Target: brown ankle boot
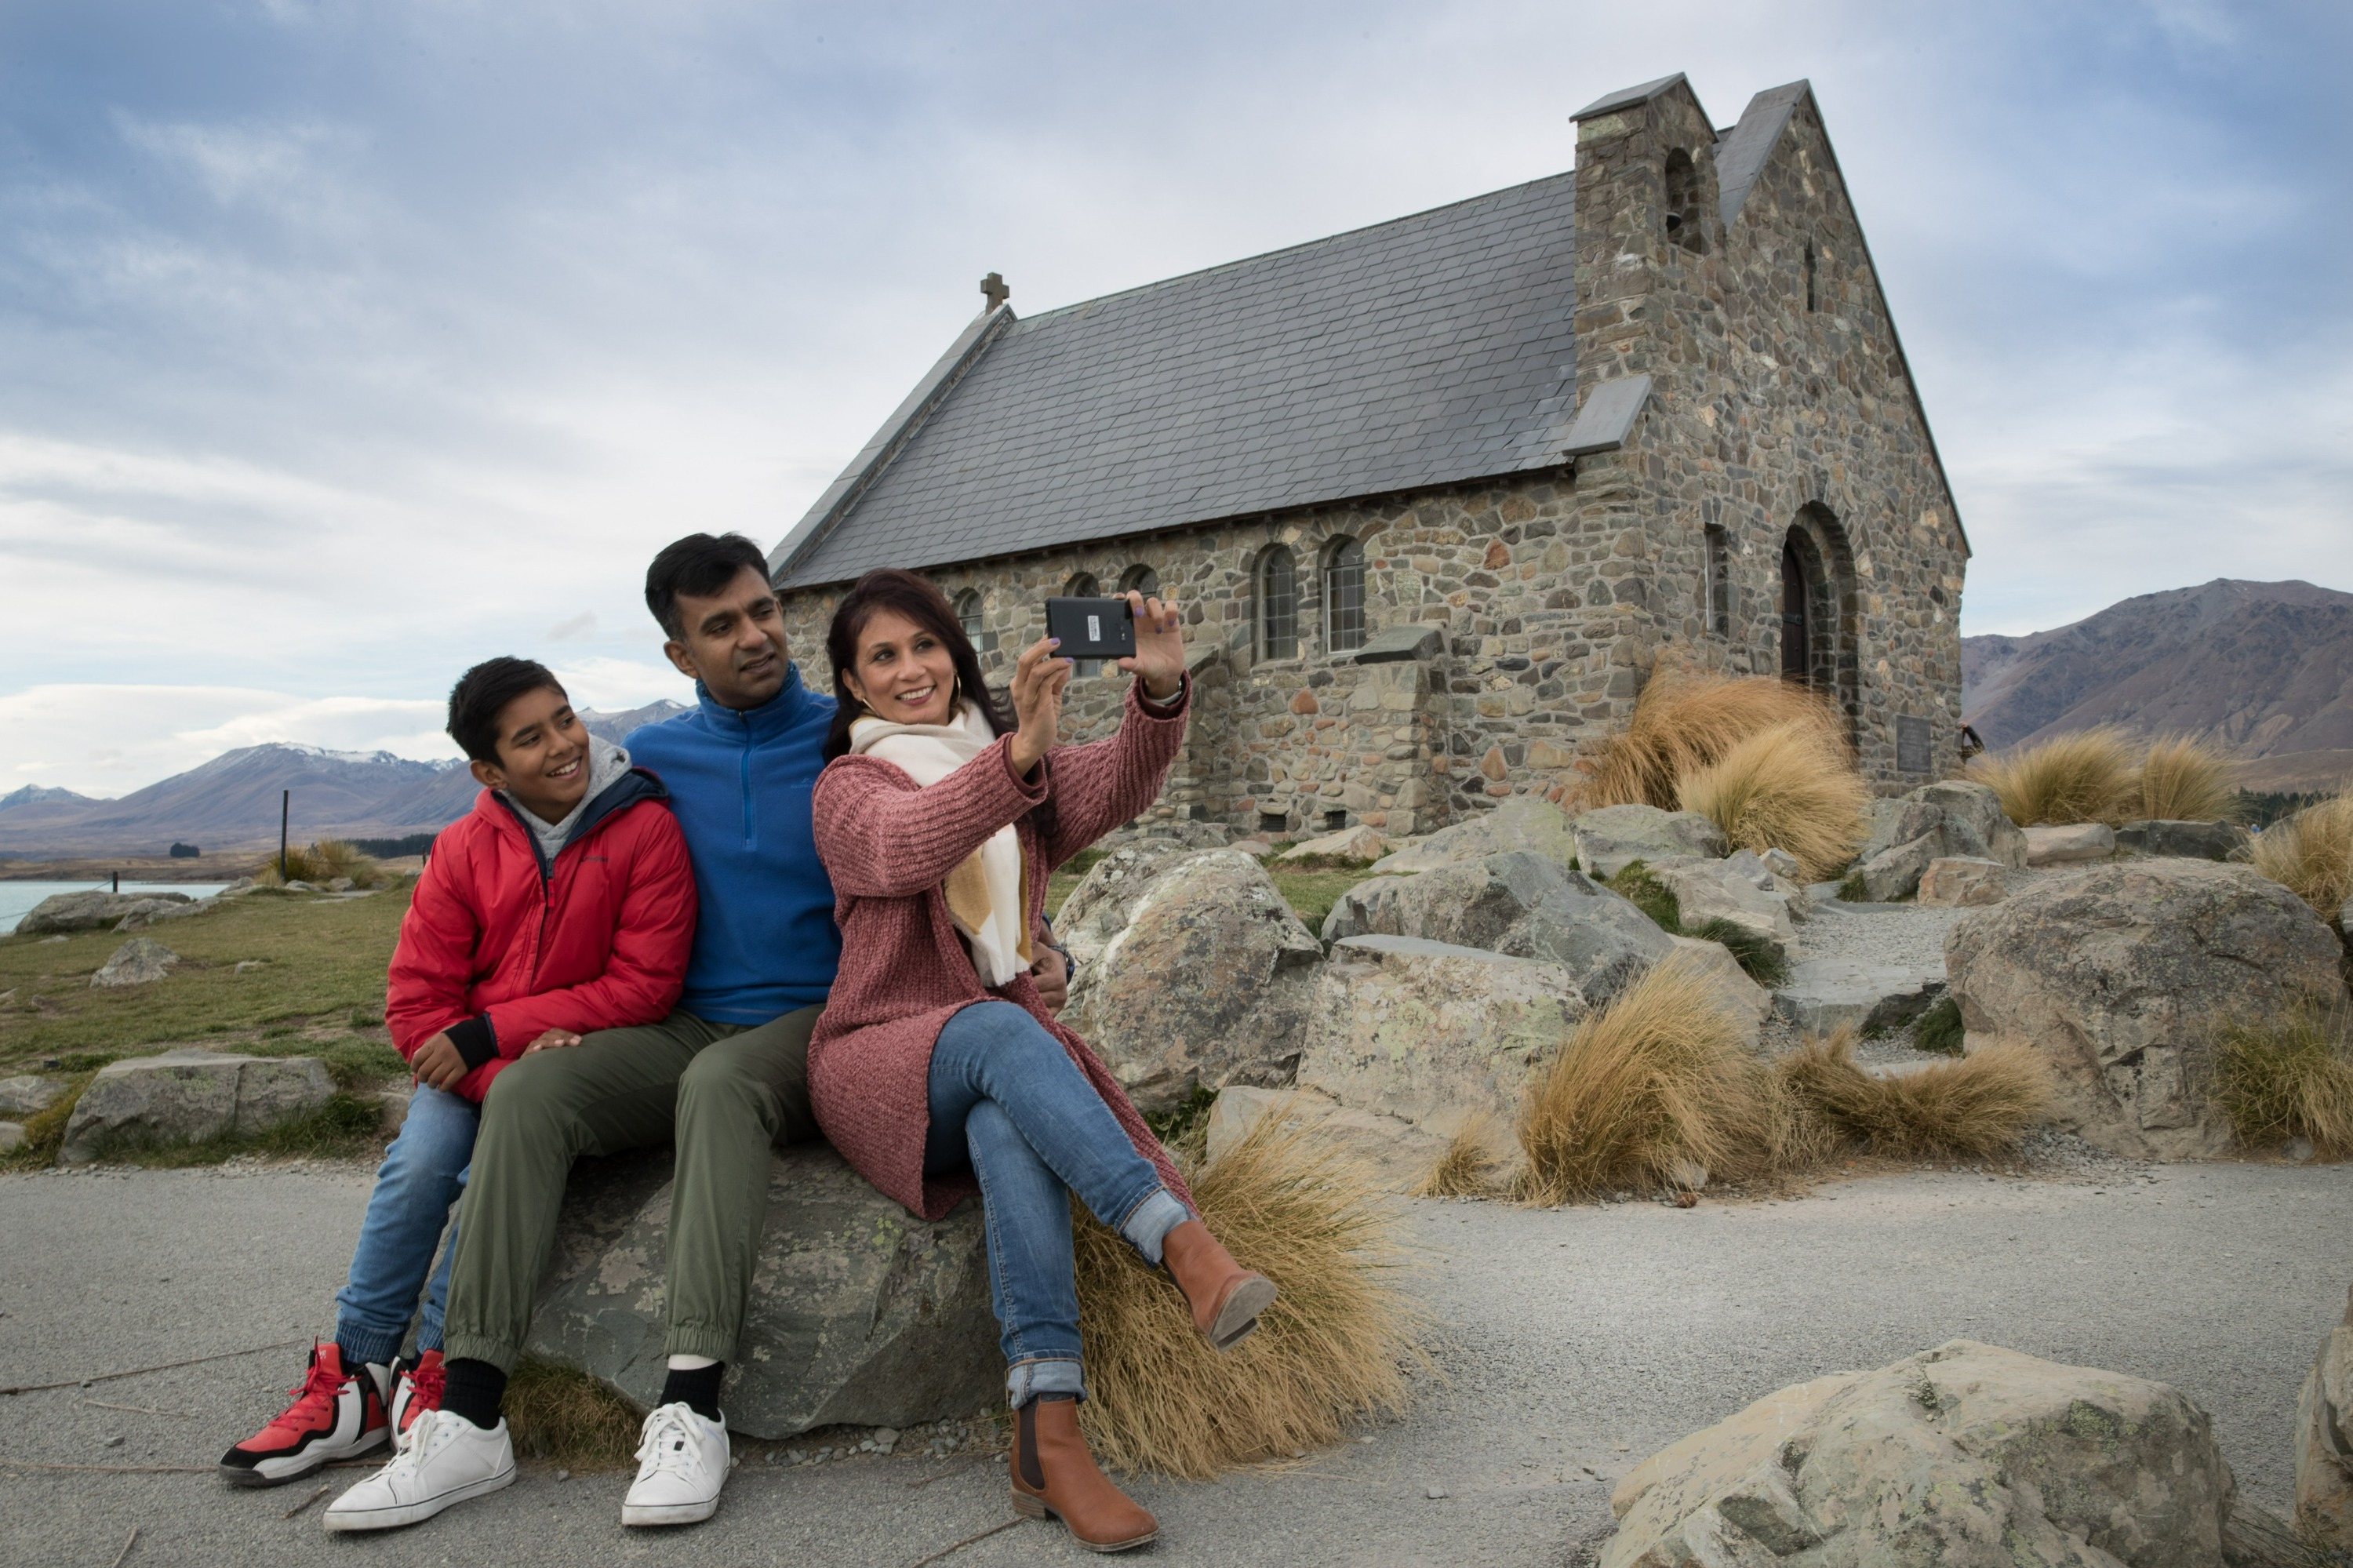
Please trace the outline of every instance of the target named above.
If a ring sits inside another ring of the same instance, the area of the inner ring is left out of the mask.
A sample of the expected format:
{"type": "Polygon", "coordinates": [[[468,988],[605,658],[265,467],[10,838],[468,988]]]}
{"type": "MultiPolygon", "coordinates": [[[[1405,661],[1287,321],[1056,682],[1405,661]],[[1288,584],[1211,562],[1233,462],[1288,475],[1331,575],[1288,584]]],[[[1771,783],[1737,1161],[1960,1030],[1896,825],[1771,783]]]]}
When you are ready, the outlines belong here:
{"type": "Polygon", "coordinates": [[[1039,1398],[1018,1408],[1011,1470],[1013,1502],[1018,1512],[1031,1518],[1060,1518],[1078,1544],[1097,1552],[1116,1552],[1146,1544],[1157,1537],[1155,1518],[1124,1494],[1095,1465],[1080,1432],[1075,1400],[1039,1398]]]}
{"type": "Polygon", "coordinates": [[[1259,1317],[1276,1298],[1276,1287],[1261,1275],[1241,1268],[1200,1220],[1191,1219],[1173,1228],[1163,1238],[1164,1265],[1188,1300],[1197,1327],[1220,1352],[1229,1351],[1256,1329],[1259,1317]]]}

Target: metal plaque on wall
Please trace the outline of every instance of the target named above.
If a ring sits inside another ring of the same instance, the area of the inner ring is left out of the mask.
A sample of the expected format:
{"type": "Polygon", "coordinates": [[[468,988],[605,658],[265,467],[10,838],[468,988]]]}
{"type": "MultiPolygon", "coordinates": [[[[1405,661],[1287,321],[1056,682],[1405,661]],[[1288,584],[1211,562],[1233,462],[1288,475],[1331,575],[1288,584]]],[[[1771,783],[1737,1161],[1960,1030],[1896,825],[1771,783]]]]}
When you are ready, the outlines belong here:
{"type": "Polygon", "coordinates": [[[1896,721],[1897,764],[1899,770],[1907,773],[1926,773],[1931,770],[1930,725],[1926,718],[1910,715],[1898,715],[1896,721]]]}

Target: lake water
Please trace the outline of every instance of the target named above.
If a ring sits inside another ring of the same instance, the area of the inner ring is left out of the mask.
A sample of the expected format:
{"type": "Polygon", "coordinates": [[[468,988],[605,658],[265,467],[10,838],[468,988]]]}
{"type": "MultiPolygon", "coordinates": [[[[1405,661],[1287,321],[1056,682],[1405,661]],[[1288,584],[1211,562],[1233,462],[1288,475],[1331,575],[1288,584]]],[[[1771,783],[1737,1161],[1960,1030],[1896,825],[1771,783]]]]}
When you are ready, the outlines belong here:
{"type": "MultiPolygon", "coordinates": [[[[111,889],[111,880],[88,882],[0,881],[0,933],[13,932],[23,917],[47,897],[62,893],[111,889]]],[[[225,883],[158,883],[124,881],[120,886],[122,894],[177,892],[199,899],[212,895],[228,885],[225,883]]]]}

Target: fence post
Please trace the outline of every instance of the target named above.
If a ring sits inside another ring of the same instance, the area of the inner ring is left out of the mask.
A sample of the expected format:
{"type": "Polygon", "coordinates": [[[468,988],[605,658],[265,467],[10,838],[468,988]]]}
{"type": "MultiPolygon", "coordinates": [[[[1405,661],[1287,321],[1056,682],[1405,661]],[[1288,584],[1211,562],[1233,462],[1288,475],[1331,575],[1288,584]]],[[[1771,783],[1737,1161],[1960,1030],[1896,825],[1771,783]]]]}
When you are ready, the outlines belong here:
{"type": "Polygon", "coordinates": [[[281,790],[281,832],[279,863],[281,884],[287,879],[288,827],[290,806],[290,789],[281,790]]]}

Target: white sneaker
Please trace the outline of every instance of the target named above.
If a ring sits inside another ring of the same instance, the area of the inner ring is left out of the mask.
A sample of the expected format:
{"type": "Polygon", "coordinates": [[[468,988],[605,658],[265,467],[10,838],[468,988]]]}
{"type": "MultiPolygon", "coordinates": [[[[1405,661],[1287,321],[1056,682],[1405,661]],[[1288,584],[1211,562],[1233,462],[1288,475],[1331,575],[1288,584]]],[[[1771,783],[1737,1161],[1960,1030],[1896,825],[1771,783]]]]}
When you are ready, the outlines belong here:
{"type": "Polygon", "coordinates": [[[646,1419],[638,1451],[639,1471],[626,1498],[621,1516],[625,1527],[696,1523],[713,1515],[731,1462],[729,1440],[723,1423],[706,1420],[681,1401],[656,1408],[646,1419]]]}
{"type": "Polygon", "coordinates": [[[487,1432],[459,1415],[437,1410],[421,1413],[399,1440],[395,1458],[328,1505],[322,1522],[329,1531],[373,1531],[406,1526],[430,1518],[453,1504],[502,1489],[515,1480],[516,1466],[506,1422],[487,1432]]]}

